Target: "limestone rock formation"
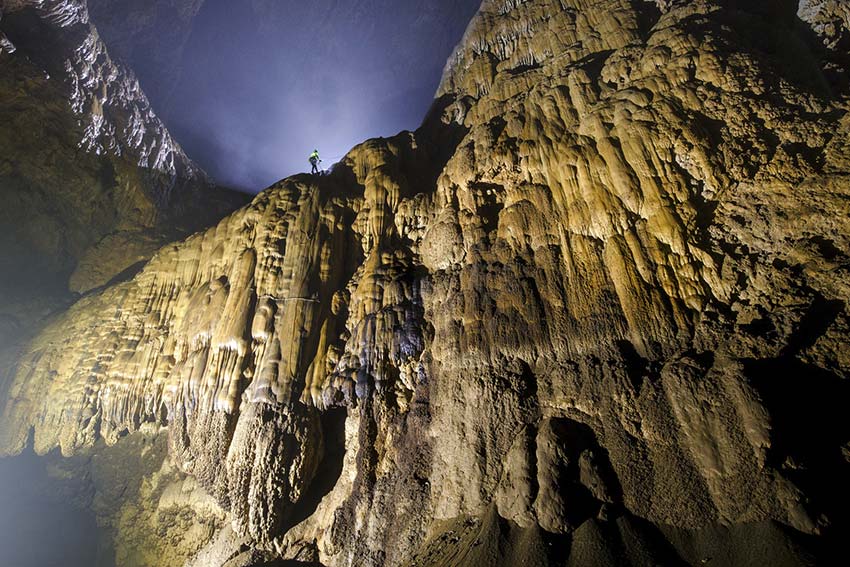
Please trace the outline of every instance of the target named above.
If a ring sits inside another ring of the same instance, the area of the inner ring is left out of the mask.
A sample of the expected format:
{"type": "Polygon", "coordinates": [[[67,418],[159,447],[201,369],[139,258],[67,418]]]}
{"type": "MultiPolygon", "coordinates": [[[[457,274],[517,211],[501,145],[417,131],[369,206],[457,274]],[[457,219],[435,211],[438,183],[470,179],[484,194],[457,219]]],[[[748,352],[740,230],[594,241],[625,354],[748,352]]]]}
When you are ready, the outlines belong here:
{"type": "Polygon", "coordinates": [[[214,187],[174,141],[152,109],[132,72],[112,58],[88,18],[85,1],[5,1],[0,2],[0,235],[0,398],[5,395],[14,370],[14,362],[28,341],[54,313],[68,306],[77,295],[130,276],[163,244],[209,226],[247,200],[240,195],[214,187]]]}
{"type": "Polygon", "coordinates": [[[54,308],[70,301],[70,292],[84,293],[132,271],[163,244],[214,223],[246,200],[236,194],[215,188],[176,143],[151,108],[132,71],[112,59],[89,18],[84,0],[22,1],[0,1],[0,175],[0,297],[0,360],[10,344],[23,340],[54,308]]]}
{"type": "Polygon", "coordinates": [[[850,37],[847,32],[850,28],[850,7],[845,3],[828,0],[801,0],[799,3],[798,14],[800,18],[810,24],[815,32],[822,37],[828,48],[841,50],[845,55],[850,47],[850,37]]]}
{"type": "Polygon", "coordinates": [[[847,526],[850,431],[842,412],[848,396],[848,251],[850,247],[850,128],[847,84],[840,3],[605,0],[486,0],[447,67],[434,108],[419,131],[359,144],[328,177],[297,176],[280,182],[210,230],[161,249],[134,278],[83,297],[35,339],[19,362],[0,420],[0,451],[11,455],[24,449],[31,430],[38,453],[58,447],[69,456],[146,427],[167,429],[170,459],[215,498],[230,520],[193,564],[244,565],[274,557],[324,565],[571,565],[656,564],[803,565],[817,561],[847,526]]]}
{"type": "Polygon", "coordinates": [[[5,1],[0,7],[3,50],[0,54],[3,125],[0,140],[4,149],[0,177],[4,206],[2,210],[4,289],[16,278],[30,283],[38,273],[45,279],[61,275],[64,282],[92,246],[97,245],[101,273],[79,272],[72,287],[81,292],[102,285],[165,242],[191,230],[206,226],[237,206],[241,200],[211,186],[205,176],[184,153],[155,114],[132,72],[111,58],[88,16],[85,0],[5,1]],[[104,262],[104,250],[117,256],[128,244],[131,251],[122,261],[104,262]]]}
{"type": "MultiPolygon", "coordinates": [[[[110,151],[119,156],[128,153],[133,154],[139,166],[145,167],[186,178],[193,178],[202,175],[172,138],[153,112],[133,73],[125,67],[111,59],[97,30],[89,19],[86,0],[41,0],[37,1],[5,0],[2,9],[6,20],[25,20],[17,25],[4,23],[4,27],[11,26],[11,30],[3,33],[14,44],[19,42],[30,51],[30,57],[38,59],[48,73],[54,70],[63,71],[70,88],[70,103],[74,112],[82,117],[84,136],[80,142],[81,147],[99,154],[110,151]],[[20,28],[25,26],[37,29],[42,35],[23,34],[20,28]],[[48,47],[61,48],[60,54],[48,53],[48,47]]],[[[167,199],[167,194],[156,196],[167,199]]]]}

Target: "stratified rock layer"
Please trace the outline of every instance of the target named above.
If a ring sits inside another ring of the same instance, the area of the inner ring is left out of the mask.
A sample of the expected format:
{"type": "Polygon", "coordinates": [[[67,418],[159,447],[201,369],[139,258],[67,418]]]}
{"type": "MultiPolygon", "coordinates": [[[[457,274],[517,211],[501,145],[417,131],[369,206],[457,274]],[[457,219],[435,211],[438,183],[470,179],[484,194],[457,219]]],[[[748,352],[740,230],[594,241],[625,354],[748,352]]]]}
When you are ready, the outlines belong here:
{"type": "Polygon", "coordinates": [[[848,240],[850,233],[850,121],[836,32],[811,33],[792,2],[533,1],[485,2],[448,66],[434,111],[419,131],[355,147],[329,177],[294,177],[275,185],[211,230],[162,249],[134,279],[83,298],[33,342],[18,368],[3,414],[0,445],[6,454],[21,451],[31,428],[40,453],[58,445],[66,455],[152,422],[168,427],[171,457],[229,510],[233,527],[198,557],[225,561],[251,545],[293,559],[336,565],[644,564],[699,563],[711,556],[729,564],[806,564],[845,523],[848,427],[841,414],[848,392],[848,240]]]}

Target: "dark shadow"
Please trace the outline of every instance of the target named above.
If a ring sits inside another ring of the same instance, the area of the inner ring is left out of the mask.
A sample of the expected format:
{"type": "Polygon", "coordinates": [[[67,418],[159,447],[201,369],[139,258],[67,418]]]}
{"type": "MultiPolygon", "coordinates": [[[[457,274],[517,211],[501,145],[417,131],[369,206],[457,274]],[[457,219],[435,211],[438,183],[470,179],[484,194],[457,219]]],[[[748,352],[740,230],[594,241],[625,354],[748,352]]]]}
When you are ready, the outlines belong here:
{"type": "MultiPolygon", "coordinates": [[[[680,556],[676,549],[667,538],[658,526],[647,520],[627,512],[617,520],[618,528],[618,538],[622,546],[627,549],[638,550],[653,560],[654,564],[667,567],[689,565],[680,556]]],[[[640,552],[632,551],[632,555],[636,555],[640,552]]]]}
{"type": "Polygon", "coordinates": [[[741,326],[742,329],[749,334],[771,340],[777,338],[777,330],[772,319],[768,317],[761,317],[741,326]]]}
{"type": "Polygon", "coordinates": [[[655,565],[669,567],[686,566],[690,564],[683,560],[661,531],[648,521],[642,520],[627,512],[614,519],[601,520],[596,517],[588,520],[572,533],[572,555],[569,565],[655,565]]]}
{"type": "Polygon", "coordinates": [[[817,296],[795,330],[789,338],[780,356],[787,357],[794,356],[813,345],[823,335],[836,319],[838,315],[844,311],[845,303],[838,300],[828,300],[821,296],[817,296]]]}
{"type": "Polygon", "coordinates": [[[147,264],[149,260],[145,259],[135,263],[125,269],[114,276],[106,283],[100,286],[91,289],[82,294],[81,297],[86,297],[99,294],[110,287],[117,284],[127,282],[131,280],[142,271],[147,264]]]}
{"type": "Polygon", "coordinates": [[[142,270],[147,264],[149,260],[142,260],[137,262],[126,268],[117,274],[105,284],[104,288],[120,283],[129,281],[142,271],[142,270]]]}
{"type": "Polygon", "coordinates": [[[815,300],[778,358],[763,360],[750,359],[744,362],[745,373],[759,393],[771,416],[771,445],[768,451],[769,463],[797,485],[807,497],[813,510],[826,513],[831,524],[824,530],[823,546],[837,545],[850,526],[850,494],[845,483],[850,476],[850,464],[844,454],[850,435],[850,424],[846,417],[847,402],[850,398],[850,383],[831,372],[800,359],[801,352],[813,345],[844,308],[844,303],[820,298],[815,300]]]}
{"type": "Polygon", "coordinates": [[[43,21],[32,7],[29,7],[10,13],[4,13],[0,22],[0,29],[19,50],[43,69],[52,75],[64,73],[64,60],[62,56],[55,56],[67,52],[67,47],[73,45],[73,40],[68,40],[83,31],[65,30],[68,34],[57,33],[56,29],[43,21]]]}
{"type": "Polygon", "coordinates": [[[818,565],[832,565],[837,564],[826,560],[820,562],[812,553],[812,548],[815,543],[815,536],[807,535],[772,521],[762,521],[727,525],[716,524],[704,526],[698,529],[686,529],[663,525],[656,527],[667,539],[687,565],[729,566],[742,567],[796,567],[818,565]]]}
{"type": "Polygon", "coordinates": [[[650,375],[650,361],[642,357],[637,351],[632,343],[627,340],[618,340],[616,344],[625,366],[626,372],[630,382],[635,390],[639,390],[644,381],[650,375]]]}
{"type": "MultiPolygon", "coordinates": [[[[504,194],[504,188],[498,185],[476,182],[470,184],[470,189],[478,193],[478,197],[481,202],[477,209],[477,215],[481,220],[484,232],[488,234],[493,232],[498,228],[499,222],[499,214],[503,210],[504,206],[499,196],[504,194]]],[[[504,124],[500,124],[494,121],[490,124],[500,132],[504,128],[504,124]]],[[[494,131],[494,137],[499,136],[494,131]]]]}
{"type": "MultiPolygon", "coordinates": [[[[293,507],[287,515],[282,527],[284,533],[311,516],[316,510],[320,502],[335,486],[342,472],[345,449],[345,422],[348,411],[344,408],[336,408],[325,411],[321,416],[322,432],[325,445],[323,458],[316,476],[305,493],[293,507]]],[[[300,563],[290,563],[293,565],[309,565],[300,563]]],[[[281,565],[290,565],[289,562],[281,565]]]]}
{"type": "Polygon", "coordinates": [[[826,260],[831,261],[836,259],[839,257],[844,255],[840,249],[836,247],[835,242],[820,235],[816,235],[809,239],[814,244],[818,251],[826,260]]]}
{"type": "Polygon", "coordinates": [[[529,64],[523,64],[508,70],[508,73],[513,76],[518,76],[528,72],[536,70],[542,68],[542,64],[536,62],[529,64]]]}
{"type": "Polygon", "coordinates": [[[640,2],[640,6],[636,10],[638,21],[638,25],[642,38],[646,39],[650,36],[654,27],[658,22],[662,16],[662,12],[658,5],[653,2],[640,2]]]}
{"type": "Polygon", "coordinates": [[[599,443],[594,430],[587,425],[568,418],[552,418],[551,425],[554,442],[566,457],[558,473],[560,480],[560,491],[569,505],[567,512],[569,523],[576,526],[597,515],[605,503],[597,499],[588,486],[583,485],[580,463],[583,459],[588,467],[593,470],[601,487],[615,507],[620,507],[622,500],[622,488],[612,465],[607,450],[599,443]]]}
{"type": "MultiPolygon", "coordinates": [[[[750,53],[765,69],[773,71],[802,89],[813,94],[830,97],[832,89],[822,73],[819,58],[825,48],[818,38],[797,16],[797,2],[790,0],[727,0],[728,8],[718,12],[717,23],[724,24],[734,36],[734,42],[742,51],[750,53]]],[[[774,102],[779,102],[780,94],[769,94],[764,97],[774,102]]]]}
{"type": "Polygon", "coordinates": [[[455,98],[451,95],[443,95],[434,100],[425,117],[422,124],[415,132],[417,139],[427,142],[430,149],[431,174],[422,180],[429,193],[434,190],[437,178],[456,151],[458,146],[468,132],[468,128],[454,121],[446,123],[443,119],[451,105],[455,103],[455,98]]]}
{"type": "Polygon", "coordinates": [[[571,66],[584,69],[590,77],[602,77],[602,70],[609,57],[616,52],[616,50],[610,49],[592,53],[574,62],[571,66]]]}

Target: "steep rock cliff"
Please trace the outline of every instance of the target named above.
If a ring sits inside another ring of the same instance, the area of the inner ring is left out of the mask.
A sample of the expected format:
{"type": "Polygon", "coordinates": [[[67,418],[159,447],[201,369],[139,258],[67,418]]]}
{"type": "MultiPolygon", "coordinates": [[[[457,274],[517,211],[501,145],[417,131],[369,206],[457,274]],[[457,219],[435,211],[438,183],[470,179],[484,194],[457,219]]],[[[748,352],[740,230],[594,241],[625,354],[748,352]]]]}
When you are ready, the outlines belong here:
{"type": "Polygon", "coordinates": [[[33,281],[53,281],[60,289],[77,269],[69,285],[75,291],[85,291],[107,283],[113,276],[146,257],[165,242],[207,225],[245,201],[214,187],[177,144],[152,109],[132,72],[111,58],[88,16],[85,1],[71,0],[29,1],[7,0],[0,5],[0,28],[4,47],[0,53],[2,84],[0,143],[4,149],[0,170],[0,183],[4,204],[1,214],[3,224],[2,261],[4,290],[31,286],[33,281]]]}
{"type": "Polygon", "coordinates": [[[183,152],[154,113],[132,72],[112,58],[88,18],[85,1],[12,1],[0,2],[0,215],[0,398],[6,393],[18,354],[52,315],[69,305],[76,295],[132,275],[163,244],[210,225],[248,200],[245,196],[213,187],[203,174],[183,152]]]}
{"type": "Polygon", "coordinates": [[[846,28],[826,29],[815,3],[609,0],[486,1],[449,64],[434,108],[420,131],[358,145],[328,177],[295,176],[270,188],[214,228],[160,250],[137,277],[81,299],[36,339],[20,362],[1,417],[0,446],[5,454],[21,451],[32,428],[37,452],[59,447],[69,455],[152,424],[168,429],[170,457],[228,509],[230,523],[196,559],[196,565],[223,564],[251,548],[323,565],[549,565],[706,563],[749,565],[810,563],[846,525],[849,430],[841,413],[848,394],[848,236],[850,232],[850,123],[842,42],[846,28]]]}

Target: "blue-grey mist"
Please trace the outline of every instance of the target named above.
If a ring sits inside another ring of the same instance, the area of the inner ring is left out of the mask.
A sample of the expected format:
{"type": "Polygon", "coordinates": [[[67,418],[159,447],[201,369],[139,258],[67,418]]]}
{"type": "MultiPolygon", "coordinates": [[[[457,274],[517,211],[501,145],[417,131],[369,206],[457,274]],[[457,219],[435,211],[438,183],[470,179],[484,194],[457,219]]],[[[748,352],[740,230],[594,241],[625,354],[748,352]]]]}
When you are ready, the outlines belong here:
{"type": "Polygon", "coordinates": [[[431,103],[446,62],[480,4],[480,0],[319,0],[306,2],[289,0],[253,0],[246,2],[207,0],[193,23],[191,34],[184,48],[177,78],[169,83],[156,76],[157,66],[138,64],[142,86],[167,84],[148,95],[181,145],[218,183],[254,193],[288,175],[309,170],[308,154],[317,147],[327,167],[344,155],[352,146],[371,137],[391,135],[418,127],[431,103]]]}
{"type": "Polygon", "coordinates": [[[114,553],[109,544],[109,536],[98,527],[94,513],[89,507],[82,481],[75,487],[75,481],[54,479],[49,473],[50,467],[48,459],[36,456],[29,447],[21,456],[0,459],[0,564],[4,567],[114,567],[114,553]]]}

